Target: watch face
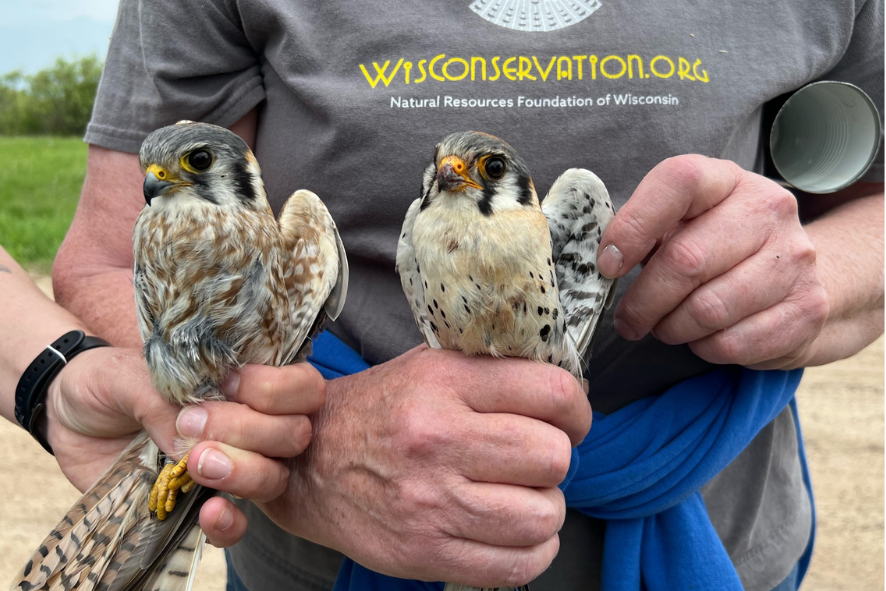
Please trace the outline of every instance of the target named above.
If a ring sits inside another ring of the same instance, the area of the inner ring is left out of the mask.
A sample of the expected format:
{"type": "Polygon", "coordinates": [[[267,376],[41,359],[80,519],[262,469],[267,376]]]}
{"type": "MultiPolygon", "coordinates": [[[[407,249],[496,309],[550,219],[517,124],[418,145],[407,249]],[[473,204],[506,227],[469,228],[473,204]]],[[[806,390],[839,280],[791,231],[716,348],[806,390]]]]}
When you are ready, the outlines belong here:
{"type": "Polygon", "coordinates": [[[597,0],[533,0],[529,2],[522,0],[476,0],[470,5],[470,9],[489,22],[509,29],[532,32],[543,32],[561,29],[575,24],[587,18],[602,6],[601,2],[597,0]]]}

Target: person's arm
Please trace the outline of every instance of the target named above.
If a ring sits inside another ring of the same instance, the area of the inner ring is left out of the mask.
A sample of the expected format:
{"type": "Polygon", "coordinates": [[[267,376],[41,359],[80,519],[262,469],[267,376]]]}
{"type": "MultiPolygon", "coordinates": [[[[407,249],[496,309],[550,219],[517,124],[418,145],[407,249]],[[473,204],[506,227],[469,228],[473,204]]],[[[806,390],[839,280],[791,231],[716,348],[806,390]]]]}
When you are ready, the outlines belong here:
{"type": "Polygon", "coordinates": [[[817,251],[817,267],[828,296],[829,312],[827,320],[820,334],[811,344],[800,363],[807,366],[821,365],[853,355],[884,333],[884,235],[884,199],[883,184],[859,183],[837,194],[825,196],[831,198],[831,208],[803,227],[817,251]]]}
{"type": "Polygon", "coordinates": [[[67,332],[74,330],[88,331],[81,321],[62,307],[55,305],[31,280],[27,274],[4,249],[0,246],[0,308],[3,312],[0,316],[0,364],[0,414],[14,424],[14,393],[20,377],[31,362],[51,343],[67,332]]]}
{"type": "Polygon", "coordinates": [[[783,369],[823,364],[854,354],[883,332],[883,184],[857,185],[826,201],[820,199],[813,203],[823,215],[805,226],[801,224],[797,200],[790,192],[764,177],[745,171],[731,162],[690,155],[671,158],[654,167],[606,229],[598,261],[601,272],[612,277],[622,276],[653,253],[641,272],[619,302],[615,311],[615,326],[623,337],[633,341],[650,333],[667,344],[687,343],[696,354],[712,363],[733,363],[760,369],[783,369]]]}
{"type": "MultiPolygon", "coordinates": [[[[204,441],[193,449],[191,466],[214,464],[200,459],[208,452],[219,452],[229,459],[230,469],[226,475],[201,474],[201,480],[215,488],[241,497],[269,501],[284,491],[290,471],[281,461],[268,458],[287,458],[300,454],[310,441],[310,423],[306,415],[319,409],[325,396],[325,384],[316,371],[305,365],[276,368],[248,366],[236,373],[238,379],[229,380],[228,402],[216,401],[184,410],[163,400],[152,387],[141,349],[109,347],[88,350],[71,359],[53,380],[46,394],[46,408],[39,427],[52,447],[63,473],[82,492],[110,465],[137,432],[144,427],[163,450],[172,451],[176,437],[193,436],[204,441]],[[265,394],[271,381],[278,387],[282,383],[292,395],[275,397],[271,402],[265,394]]],[[[0,335],[0,415],[14,423],[14,393],[19,379],[34,358],[60,336],[74,329],[91,333],[78,318],[46,297],[16,262],[0,246],[0,335]]],[[[207,502],[201,510],[200,523],[209,540],[216,546],[231,546],[246,533],[246,517],[227,500],[217,497],[207,502]]]]}

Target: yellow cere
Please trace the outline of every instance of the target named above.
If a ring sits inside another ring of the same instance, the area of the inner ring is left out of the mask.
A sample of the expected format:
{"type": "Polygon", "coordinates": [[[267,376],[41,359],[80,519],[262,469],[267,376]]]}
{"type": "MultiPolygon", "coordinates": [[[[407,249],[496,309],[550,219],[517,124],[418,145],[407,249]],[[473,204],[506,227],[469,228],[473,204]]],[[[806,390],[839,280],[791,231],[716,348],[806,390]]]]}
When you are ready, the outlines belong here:
{"type": "Polygon", "coordinates": [[[146,175],[152,173],[159,179],[163,181],[169,181],[174,180],[168,172],[161,165],[153,164],[146,169],[146,175]]]}

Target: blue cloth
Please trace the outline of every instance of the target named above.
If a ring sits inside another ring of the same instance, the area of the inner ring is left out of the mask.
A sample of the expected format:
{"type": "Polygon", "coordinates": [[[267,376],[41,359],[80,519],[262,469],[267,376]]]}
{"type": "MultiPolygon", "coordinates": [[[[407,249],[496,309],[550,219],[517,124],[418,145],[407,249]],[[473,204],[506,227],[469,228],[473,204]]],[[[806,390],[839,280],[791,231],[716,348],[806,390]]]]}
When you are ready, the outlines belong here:
{"type": "Polygon", "coordinates": [[[577,450],[579,467],[574,478],[564,488],[567,504],[591,516],[607,520],[603,559],[602,588],[608,591],[691,589],[742,590],[738,576],[708,517],[699,489],[729,464],[766,425],[791,402],[803,371],[755,371],[732,367],[723,367],[680,383],[659,396],[643,399],[607,416],[596,416],[590,435],[577,450]]]}
{"type": "MultiPolygon", "coordinates": [[[[742,590],[738,576],[707,515],[699,489],[723,469],[788,405],[795,405],[794,395],[803,371],[756,371],[728,366],[686,380],[658,396],[642,399],[608,415],[594,412],[594,424],[588,437],[574,452],[568,476],[562,485],[568,506],[607,521],[603,560],[602,584],[605,591],[696,589],[742,590]]],[[[441,590],[443,583],[428,583],[392,578],[372,572],[346,558],[338,577],[334,591],[374,591],[441,590]]],[[[328,379],[359,372],[370,367],[361,357],[328,332],[317,337],[309,360],[328,379]]],[[[798,584],[806,573],[812,542],[798,565],[798,584]]],[[[809,485],[799,428],[797,423],[804,474],[809,485]]]]}
{"type": "Polygon", "coordinates": [[[327,331],[322,331],[313,341],[313,353],[306,358],[321,374],[327,380],[354,374],[369,368],[370,366],[359,354],[345,344],[339,339],[327,331]]]}

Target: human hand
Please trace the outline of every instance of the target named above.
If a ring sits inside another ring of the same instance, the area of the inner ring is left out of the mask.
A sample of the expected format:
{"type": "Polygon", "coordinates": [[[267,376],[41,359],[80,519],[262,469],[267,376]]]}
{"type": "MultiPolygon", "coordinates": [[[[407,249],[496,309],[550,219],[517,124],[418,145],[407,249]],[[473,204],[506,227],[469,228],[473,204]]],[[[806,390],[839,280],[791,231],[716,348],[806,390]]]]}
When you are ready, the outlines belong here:
{"type": "Polygon", "coordinates": [[[572,446],[580,443],[590,428],[592,414],[585,392],[570,374],[553,366],[520,359],[469,358],[457,352],[432,350],[422,346],[378,367],[330,382],[327,403],[314,418],[314,439],[306,453],[292,461],[292,475],[288,492],[262,507],[279,525],[298,535],[340,550],[366,567],[388,575],[429,580],[450,580],[478,586],[518,585],[530,581],[549,565],[560,547],[557,534],[565,517],[565,501],[557,486],[567,474],[572,446]]]}
{"type": "Polygon", "coordinates": [[[735,363],[758,369],[785,369],[803,366],[807,349],[819,334],[829,314],[828,297],[816,266],[816,250],[799,221],[796,199],[790,192],[762,176],[745,171],[732,162],[688,154],[665,160],[648,173],[626,204],[621,208],[604,233],[597,265],[605,276],[620,277],[652,253],[641,273],[621,298],[614,313],[615,329],[627,340],[637,340],[650,333],[666,344],[688,343],[695,355],[715,364],[735,363]]]}
{"type": "MultiPolygon", "coordinates": [[[[100,348],[84,352],[69,362],[49,387],[45,417],[45,432],[64,474],[81,491],[89,487],[115,459],[137,433],[144,428],[161,449],[171,452],[176,448],[176,439],[187,437],[200,442],[192,449],[189,463],[191,476],[199,483],[246,498],[270,499],[284,491],[289,474],[287,466],[271,457],[290,457],[302,452],[310,438],[310,423],[305,414],[316,411],[325,396],[325,383],[316,371],[305,364],[282,368],[246,366],[226,382],[229,401],[215,401],[184,409],[165,402],[153,388],[144,359],[138,349],[100,348]],[[217,472],[226,466],[225,459],[213,454],[220,452],[229,459],[230,469],[226,477],[217,472]],[[284,393],[270,388],[268,376],[273,376],[273,386],[287,385],[284,393]]],[[[246,533],[246,518],[233,504],[220,496],[206,502],[201,511],[200,524],[210,542],[221,547],[232,545],[246,533]]]]}

